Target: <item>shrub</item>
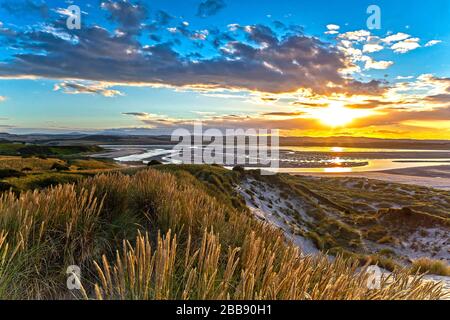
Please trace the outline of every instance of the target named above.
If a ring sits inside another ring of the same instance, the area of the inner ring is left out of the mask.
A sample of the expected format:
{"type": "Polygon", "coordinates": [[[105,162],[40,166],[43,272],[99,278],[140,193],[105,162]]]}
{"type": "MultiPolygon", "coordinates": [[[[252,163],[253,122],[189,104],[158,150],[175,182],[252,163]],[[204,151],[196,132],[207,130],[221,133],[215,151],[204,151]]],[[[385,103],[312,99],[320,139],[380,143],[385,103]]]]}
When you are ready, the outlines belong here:
{"type": "Polygon", "coordinates": [[[153,159],[151,160],[147,163],[147,166],[161,165],[162,163],[162,162],[158,160],[153,159]]]}
{"type": "Polygon", "coordinates": [[[14,177],[20,177],[25,176],[25,174],[19,171],[11,169],[0,169],[0,179],[2,179],[14,177]]]}
{"type": "Polygon", "coordinates": [[[432,274],[444,276],[450,276],[450,265],[448,265],[445,261],[441,260],[435,260],[428,258],[420,258],[418,259],[413,261],[411,268],[411,273],[415,274],[416,273],[423,273],[427,272],[432,274]]]}
{"type": "Polygon", "coordinates": [[[245,173],[245,169],[244,167],[240,165],[235,165],[237,166],[234,166],[232,170],[236,172],[238,172],[242,174],[243,173],[245,173]]]}
{"type": "Polygon", "coordinates": [[[50,169],[52,170],[61,171],[69,171],[70,169],[70,167],[55,162],[51,167],[50,169]]]}

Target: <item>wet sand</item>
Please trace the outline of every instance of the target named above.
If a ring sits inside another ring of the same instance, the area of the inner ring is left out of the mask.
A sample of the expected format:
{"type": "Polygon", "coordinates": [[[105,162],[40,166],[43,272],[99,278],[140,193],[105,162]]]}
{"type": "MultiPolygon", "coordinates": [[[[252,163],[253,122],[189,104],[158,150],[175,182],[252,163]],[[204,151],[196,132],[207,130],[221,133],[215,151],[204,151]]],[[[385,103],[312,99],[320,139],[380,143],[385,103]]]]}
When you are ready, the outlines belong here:
{"type": "Polygon", "coordinates": [[[354,172],[332,173],[299,173],[299,175],[305,175],[325,177],[358,177],[372,179],[376,179],[390,182],[406,184],[410,184],[446,190],[450,190],[450,165],[444,165],[442,166],[416,167],[410,168],[368,172],[354,172]]]}

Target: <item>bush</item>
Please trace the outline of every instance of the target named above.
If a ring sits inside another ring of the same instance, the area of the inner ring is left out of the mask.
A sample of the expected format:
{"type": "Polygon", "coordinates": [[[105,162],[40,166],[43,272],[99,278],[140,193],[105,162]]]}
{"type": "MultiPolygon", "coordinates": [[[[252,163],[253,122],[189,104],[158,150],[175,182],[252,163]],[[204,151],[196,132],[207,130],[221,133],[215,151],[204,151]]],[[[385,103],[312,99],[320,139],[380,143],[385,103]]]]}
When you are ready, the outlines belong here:
{"type": "Polygon", "coordinates": [[[161,162],[161,161],[153,159],[154,160],[150,160],[147,164],[147,166],[151,166],[164,164],[161,162]]]}
{"type": "Polygon", "coordinates": [[[450,267],[445,261],[441,260],[435,260],[428,258],[423,257],[413,261],[411,268],[411,273],[415,274],[416,273],[423,273],[427,272],[431,274],[439,275],[444,276],[450,276],[450,267]]]}
{"type": "Polygon", "coordinates": [[[61,163],[54,163],[51,167],[50,169],[52,170],[61,171],[69,171],[70,169],[71,168],[65,165],[59,164],[61,163]]]}
{"type": "Polygon", "coordinates": [[[243,173],[245,172],[245,168],[244,167],[240,165],[235,165],[237,166],[234,166],[232,170],[236,172],[243,173]]]}

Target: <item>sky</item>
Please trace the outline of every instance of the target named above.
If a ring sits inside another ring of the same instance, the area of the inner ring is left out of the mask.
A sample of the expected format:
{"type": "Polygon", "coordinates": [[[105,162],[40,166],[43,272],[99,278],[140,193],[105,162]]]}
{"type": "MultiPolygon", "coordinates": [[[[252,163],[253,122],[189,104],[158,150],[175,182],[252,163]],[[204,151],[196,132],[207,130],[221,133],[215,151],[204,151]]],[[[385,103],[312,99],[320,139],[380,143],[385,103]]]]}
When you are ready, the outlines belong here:
{"type": "Polygon", "coordinates": [[[450,2],[446,0],[375,1],[353,0],[331,1],[244,0],[166,0],[136,1],[126,0],[86,1],[0,0],[0,132],[21,133],[43,132],[48,133],[81,132],[124,132],[169,133],[176,128],[190,126],[196,120],[211,128],[243,128],[280,129],[283,135],[310,136],[335,136],[340,135],[391,138],[450,139],[450,2]],[[80,29],[68,29],[67,21],[76,18],[69,9],[72,4],[81,10],[80,29]],[[376,5],[380,12],[368,11],[370,5],[376,5]]]}

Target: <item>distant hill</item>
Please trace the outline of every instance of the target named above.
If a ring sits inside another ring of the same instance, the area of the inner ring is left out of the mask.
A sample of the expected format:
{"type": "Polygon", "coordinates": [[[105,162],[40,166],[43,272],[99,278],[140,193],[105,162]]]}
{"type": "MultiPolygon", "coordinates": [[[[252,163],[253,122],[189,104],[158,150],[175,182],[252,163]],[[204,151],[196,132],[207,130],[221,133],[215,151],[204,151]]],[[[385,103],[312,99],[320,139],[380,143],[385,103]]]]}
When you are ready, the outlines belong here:
{"type": "MultiPolygon", "coordinates": [[[[63,134],[27,134],[21,135],[4,133],[0,133],[0,141],[20,142],[53,145],[115,144],[134,145],[160,145],[175,144],[178,142],[172,142],[169,135],[157,135],[143,134],[146,130],[142,129],[140,130],[130,130],[128,135],[124,131],[118,130],[109,130],[108,133],[100,132],[93,134],[80,133],[76,132],[63,134]]],[[[285,137],[280,137],[280,146],[327,146],[350,147],[382,148],[401,149],[423,149],[450,150],[450,140],[426,140],[404,139],[387,139],[360,137],[339,136],[335,137],[285,137]]]]}

